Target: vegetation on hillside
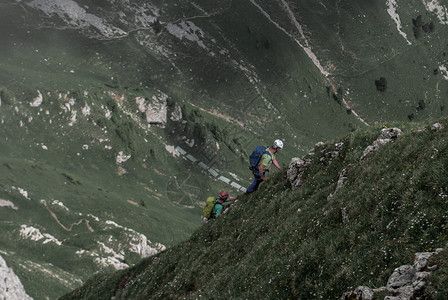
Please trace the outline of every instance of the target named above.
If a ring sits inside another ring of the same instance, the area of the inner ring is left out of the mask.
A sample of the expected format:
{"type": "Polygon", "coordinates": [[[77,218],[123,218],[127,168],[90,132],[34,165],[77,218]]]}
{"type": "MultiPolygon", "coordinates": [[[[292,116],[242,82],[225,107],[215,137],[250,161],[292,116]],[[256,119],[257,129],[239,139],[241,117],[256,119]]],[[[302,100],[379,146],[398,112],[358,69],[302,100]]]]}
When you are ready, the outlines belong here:
{"type": "MultiPolygon", "coordinates": [[[[125,228],[144,234],[145,239],[171,246],[183,241],[198,227],[201,201],[222,188],[232,188],[204,170],[210,166],[225,178],[247,187],[251,179],[247,166],[248,153],[258,144],[266,145],[276,138],[285,140],[285,148],[278,156],[283,165],[291,155],[302,155],[317,141],[340,137],[362,126],[390,120],[411,122],[446,116],[448,88],[446,61],[448,28],[438,12],[431,10],[425,1],[400,2],[318,1],[158,1],[100,1],[70,1],[71,5],[44,5],[42,1],[8,1],[0,3],[0,112],[1,125],[0,136],[0,199],[12,204],[0,209],[0,253],[19,277],[27,292],[35,299],[53,298],[77,286],[91,274],[113,269],[112,263],[104,268],[94,261],[94,255],[117,259],[118,265],[137,263],[141,257],[126,250],[121,258],[125,228]],[[20,235],[22,226],[55,236],[63,245],[27,239],[20,235]],[[167,112],[166,118],[148,118],[149,103],[167,112]],[[204,164],[195,163],[175,151],[178,146],[204,164]],[[110,226],[111,221],[123,227],[121,231],[110,226]],[[71,232],[63,228],[80,222],[71,232]]],[[[307,184],[299,191],[283,191],[281,176],[263,188],[265,194],[280,190],[276,205],[285,209],[285,224],[278,225],[270,214],[265,220],[281,242],[286,243],[277,226],[290,228],[294,246],[287,245],[276,251],[289,257],[288,248],[302,256],[298,241],[316,238],[315,247],[331,238],[314,230],[296,233],[296,219],[312,222],[323,218],[326,233],[342,204],[350,219],[340,230],[357,223],[357,214],[362,208],[344,202],[344,193],[351,197],[359,195],[347,188],[328,203],[323,200],[334,187],[339,169],[346,165],[351,187],[359,183],[355,177],[363,173],[355,163],[357,154],[345,149],[331,164],[319,161],[306,172],[307,184]],[[308,201],[328,214],[307,209],[308,201]]],[[[274,205],[271,199],[264,199],[260,208],[256,200],[243,196],[226,218],[232,218],[239,246],[257,249],[264,237],[256,229],[253,237],[239,232],[249,221],[242,223],[235,210],[249,211],[254,220],[261,220],[263,209],[274,205]]],[[[277,290],[297,289],[306,294],[319,284],[312,282],[303,289],[298,283],[271,276],[277,290]]],[[[182,293],[197,296],[202,283],[192,275],[182,293]]],[[[254,291],[247,291],[236,283],[231,289],[242,295],[262,295],[256,285],[239,278],[254,291]]],[[[294,267],[294,276],[305,274],[302,265],[296,261],[279,267],[294,267]]],[[[216,225],[212,224],[200,229],[192,238],[199,239],[216,225]]],[[[243,274],[257,278],[257,269],[243,267],[243,274]]],[[[228,260],[231,265],[246,257],[245,251],[228,260]]],[[[260,280],[274,297],[278,296],[270,283],[260,280]]],[[[162,288],[153,294],[175,295],[162,288]]],[[[340,267],[336,261],[322,275],[340,267]]],[[[364,195],[372,206],[381,201],[364,195]]],[[[365,144],[353,141],[359,152],[365,144]]],[[[272,274],[267,264],[261,271],[272,274]]],[[[218,249],[229,250],[227,246],[217,244],[218,249]]],[[[194,266],[197,272],[206,269],[194,266]]],[[[220,291],[218,287],[206,291],[220,291]]]]}
{"type": "MultiPolygon", "coordinates": [[[[344,293],[360,285],[375,287],[384,286],[393,270],[400,265],[412,262],[415,253],[445,247],[447,243],[448,205],[448,122],[445,118],[442,130],[432,131],[429,124],[395,125],[403,130],[403,135],[370,154],[360,163],[364,149],[378,137],[381,127],[351,133],[340,140],[343,144],[337,156],[327,155],[335,150],[335,142],[317,146],[314,154],[306,155],[312,162],[304,173],[305,184],[295,190],[280,172],[261,186],[260,190],[249,196],[240,194],[238,202],[231,207],[226,214],[195,231],[189,240],[156,255],[131,268],[110,274],[102,274],[92,278],[83,286],[61,299],[102,298],[128,299],[133,298],[254,298],[337,299],[344,293]],[[327,197],[334,192],[340,175],[345,168],[347,179],[345,183],[331,199],[327,197]]],[[[440,255],[439,270],[430,281],[428,299],[444,292],[446,268],[446,255],[440,255]]]]}

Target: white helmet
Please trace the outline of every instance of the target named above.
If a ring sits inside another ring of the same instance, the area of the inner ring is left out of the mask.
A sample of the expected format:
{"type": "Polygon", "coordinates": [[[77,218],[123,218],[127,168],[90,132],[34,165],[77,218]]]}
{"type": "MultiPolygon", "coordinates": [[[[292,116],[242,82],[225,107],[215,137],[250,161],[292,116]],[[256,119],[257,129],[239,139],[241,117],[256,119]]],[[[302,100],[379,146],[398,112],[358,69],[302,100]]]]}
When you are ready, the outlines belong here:
{"type": "Polygon", "coordinates": [[[283,147],[283,142],[280,140],[278,139],[274,141],[274,148],[278,148],[282,149],[283,147]]]}

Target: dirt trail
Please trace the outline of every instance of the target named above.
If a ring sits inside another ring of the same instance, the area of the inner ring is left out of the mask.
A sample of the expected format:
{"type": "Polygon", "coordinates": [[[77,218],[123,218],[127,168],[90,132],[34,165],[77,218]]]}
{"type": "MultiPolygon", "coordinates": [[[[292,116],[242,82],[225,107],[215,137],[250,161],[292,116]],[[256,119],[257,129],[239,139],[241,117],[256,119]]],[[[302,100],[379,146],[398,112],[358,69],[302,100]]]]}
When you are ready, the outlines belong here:
{"type": "Polygon", "coordinates": [[[237,124],[242,127],[244,127],[244,123],[238,120],[227,115],[222,114],[218,112],[215,110],[207,110],[196,105],[190,102],[187,102],[191,105],[199,109],[200,110],[212,115],[213,115],[224,120],[233,122],[237,124]]]}
{"type": "Polygon", "coordinates": [[[81,224],[84,220],[89,231],[94,232],[94,231],[89,224],[89,220],[85,219],[84,218],[79,220],[78,222],[71,224],[68,228],[61,223],[54,212],[50,209],[45,200],[40,201],[42,202],[53,217],[56,221],[63,229],[67,231],[71,231],[75,225],[77,226],[81,224]]]}

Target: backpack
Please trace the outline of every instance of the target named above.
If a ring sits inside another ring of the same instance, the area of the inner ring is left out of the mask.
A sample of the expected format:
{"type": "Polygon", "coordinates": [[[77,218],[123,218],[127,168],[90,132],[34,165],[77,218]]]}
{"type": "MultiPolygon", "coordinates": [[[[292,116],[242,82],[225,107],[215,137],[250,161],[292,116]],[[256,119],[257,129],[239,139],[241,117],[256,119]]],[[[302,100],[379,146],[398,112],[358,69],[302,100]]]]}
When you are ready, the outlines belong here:
{"type": "Polygon", "coordinates": [[[203,211],[202,215],[206,218],[209,219],[211,218],[211,214],[215,205],[216,201],[217,200],[213,197],[208,197],[206,200],[206,204],[204,208],[203,207],[203,211]]]}
{"type": "MultiPolygon", "coordinates": [[[[215,201],[215,205],[210,216],[210,218],[215,218],[217,217],[216,213],[214,209],[216,206],[216,205],[220,205],[223,206],[223,204],[218,203],[219,199],[216,199],[215,201]]],[[[223,209],[220,211],[223,212],[223,209]]]]}
{"type": "Polygon", "coordinates": [[[252,170],[256,170],[256,168],[263,154],[265,154],[265,153],[272,157],[271,153],[268,150],[267,152],[268,147],[261,146],[257,146],[253,151],[249,159],[250,165],[249,169],[252,170]]]}

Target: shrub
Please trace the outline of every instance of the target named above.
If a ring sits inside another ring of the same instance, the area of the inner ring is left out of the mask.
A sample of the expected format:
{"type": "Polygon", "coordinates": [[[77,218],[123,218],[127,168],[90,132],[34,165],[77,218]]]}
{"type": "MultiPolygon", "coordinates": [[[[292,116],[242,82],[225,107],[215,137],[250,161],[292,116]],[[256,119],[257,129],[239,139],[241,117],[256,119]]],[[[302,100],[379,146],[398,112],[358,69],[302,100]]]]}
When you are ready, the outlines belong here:
{"type": "Polygon", "coordinates": [[[96,123],[100,128],[104,128],[108,126],[110,123],[110,121],[106,118],[105,117],[98,119],[96,122],[96,123]]]}
{"type": "Polygon", "coordinates": [[[414,27],[421,27],[423,24],[422,20],[422,16],[420,14],[416,19],[412,19],[412,24],[413,22],[414,27]]]}
{"type": "Polygon", "coordinates": [[[422,35],[422,30],[426,33],[431,33],[435,31],[435,26],[433,22],[428,23],[424,24],[421,15],[419,15],[416,19],[412,19],[413,27],[414,38],[419,39],[422,35]]]}
{"type": "Polygon", "coordinates": [[[387,88],[387,81],[385,77],[380,77],[380,79],[379,80],[375,80],[376,89],[381,92],[384,92],[387,88]]]}
{"type": "Polygon", "coordinates": [[[160,19],[156,19],[151,25],[152,28],[155,34],[157,34],[161,32],[162,28],[162,26],[159,20],[160,19]]]}
{"type": "Polygon", "coordinates": [[[7,104],[11,104],[11,98],[9,94],[10,93],[8,93],[4,90],[0,90],[0,104],[2,103],[7,104]]]}
{"type": "Polygon", "coordinates": [[[414,38],[415,37],[417,39],[419,39],[421,36],[422,35],[420,27],[413,27],[414,38]]]}
{"type": "Polygon", "coordinates": [[[426,105],[424,100],[419,100],[418,105],[416,109],[418,110],[416,111],[420,111],[425,109],[426,105]]]}
{"type": "Polygon", "coordinates": [[[429,25],[429,30],[430,32],[434,32],[435,30],[435,26],[433,22],[430,22],[429,25]]]}
{"type": "Polygon", "coordinates": [[[333,93],[333,95],[332,96],[335,101],[339,104],[341,104],[343,99],[343,89],[344,88],[340,87],[337,89],[337,93],[333,93]]]}
{"type": "Polygon", "coordinates": [[[435,26],[433,22],[429,22],[431,23],[424,24],[422,27],[423,31],[426,33],[431,33],[435,31],[435,26]]]}
{"type": "Polygon", "coordinates": [[[73,177],[71,174],[66,173],[62,173],[63,176],[67,179],[70,184],[79,185],[81,185],[81,182],[73,177]]]}

